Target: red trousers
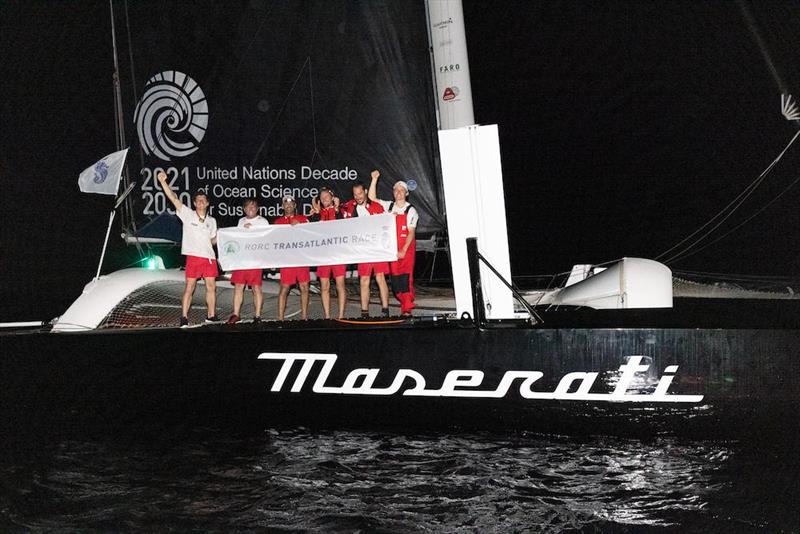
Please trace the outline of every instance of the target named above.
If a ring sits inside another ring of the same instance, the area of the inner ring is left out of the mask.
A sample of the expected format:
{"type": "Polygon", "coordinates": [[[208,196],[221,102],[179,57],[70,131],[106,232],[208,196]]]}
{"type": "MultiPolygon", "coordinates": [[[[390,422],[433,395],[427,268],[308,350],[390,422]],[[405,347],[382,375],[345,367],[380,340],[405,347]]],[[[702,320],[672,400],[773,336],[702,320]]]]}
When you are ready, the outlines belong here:
{"type": "Polygon", "coordinates": [[[415,244],[412,244],[406,253],[405,257],[389,264],[390,269],[392,288],[394,294],[401,306],[401,313],[411,313],[415,306],[414,301],[415,294],[414,291],[413,276],[415,255],[415,244]]]}

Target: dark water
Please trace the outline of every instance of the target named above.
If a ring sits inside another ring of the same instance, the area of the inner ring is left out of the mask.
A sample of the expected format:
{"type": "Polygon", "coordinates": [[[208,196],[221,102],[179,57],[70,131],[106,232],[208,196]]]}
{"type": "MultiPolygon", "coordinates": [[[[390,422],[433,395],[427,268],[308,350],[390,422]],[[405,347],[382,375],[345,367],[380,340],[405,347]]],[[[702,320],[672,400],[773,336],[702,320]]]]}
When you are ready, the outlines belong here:
{"type": "Polygon", "coordinates": [[[275,529],[282,530],[389,532],[465,531],[470,532],[595,532],[791,532],[800,530],[798,488],[800,461],[790,442],[770,451],[749,449],[747,444],[690,442],[663,439],[647,442],[607,438],[578,439],[519,435],[408,435],[340,431],[272,430],[242,436],[216,429],[200,429],[171,436],[54,440],[34,448],[5,451],[0,466],[0,530],[231,531],[275,529]]]}

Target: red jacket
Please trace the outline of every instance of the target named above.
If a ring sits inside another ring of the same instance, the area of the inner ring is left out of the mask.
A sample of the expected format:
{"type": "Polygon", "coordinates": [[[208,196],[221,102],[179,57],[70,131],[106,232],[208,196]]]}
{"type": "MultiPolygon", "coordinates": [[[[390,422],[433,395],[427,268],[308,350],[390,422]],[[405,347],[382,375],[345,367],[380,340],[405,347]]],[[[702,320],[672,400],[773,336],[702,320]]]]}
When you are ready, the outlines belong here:
{"type": "MultiPolygon", "coordinates": [[[[355,200],[351,199],[340,207],[340,210],[344,218],[357,217],[358,213],[356,208],[357,204],[355,200]]],[[[374,202],[367,200],[365,204],[367,210],[371,215],[383,213],[385,211],[382,205],[378,202],[374,202]]]]}
{"type": "Polygon", "coordinates": [[[309,222],[306,216],[302,215],[297,215],[297,214],[290,217],[284,216],[280,217],[274,221],[274,224],[291,224],[293,219],[300,223],[305,223],[309,222]]]}
{"type": "Polygon", "coordinates": [[[322,207],[320,208],[320,212],[317,214],[312,214],[309,218],[310,222],[325,221],[340,219],[344,216],[339,212],[332,206],[326,207],[328,208],[322,207]]]}

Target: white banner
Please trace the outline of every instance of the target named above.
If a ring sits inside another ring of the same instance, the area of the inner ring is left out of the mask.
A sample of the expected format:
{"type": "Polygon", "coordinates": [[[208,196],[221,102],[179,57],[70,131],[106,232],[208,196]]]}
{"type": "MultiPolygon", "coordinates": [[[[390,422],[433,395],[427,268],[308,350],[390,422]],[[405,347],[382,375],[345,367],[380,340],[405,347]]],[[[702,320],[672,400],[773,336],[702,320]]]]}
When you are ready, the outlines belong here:
{"type": "Polygon", "coordinates": [[[95,193],[113,195],[117,195],[119,183],[128,149],[126,149],[107,155],[93,165],[85,169],[80,175],[78,180],[80,191],[87,193],[95,193]]]}
{"type": "Polygon", "coordinates": [[[268,227],[238,228],[222,228],[217,233],[220,266],[227,271],[241,269],[348,264],[368,262],[393,261],[397,260],[397,241],[394,215],[383,214],[330,221],[292,225],[272,225],[268,227]]]}

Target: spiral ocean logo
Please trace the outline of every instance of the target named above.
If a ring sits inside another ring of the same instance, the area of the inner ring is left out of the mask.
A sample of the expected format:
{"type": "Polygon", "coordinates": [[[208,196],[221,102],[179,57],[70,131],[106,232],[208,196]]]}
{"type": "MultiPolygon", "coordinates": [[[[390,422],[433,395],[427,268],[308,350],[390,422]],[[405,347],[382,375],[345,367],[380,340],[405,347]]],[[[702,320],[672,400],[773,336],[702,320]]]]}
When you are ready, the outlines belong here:
{"type": "Polygon", "coordinates": [[[186,156],[196,151],[205,134],[208,123],[208,108],[206,98],[200,86],[189,76],[177,71],[164,71],[150,78],[145,87],[145,91],[136,108],[134,118],[140,143],[145,153],[166,161],[186,156]]]}

